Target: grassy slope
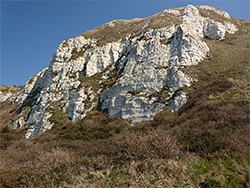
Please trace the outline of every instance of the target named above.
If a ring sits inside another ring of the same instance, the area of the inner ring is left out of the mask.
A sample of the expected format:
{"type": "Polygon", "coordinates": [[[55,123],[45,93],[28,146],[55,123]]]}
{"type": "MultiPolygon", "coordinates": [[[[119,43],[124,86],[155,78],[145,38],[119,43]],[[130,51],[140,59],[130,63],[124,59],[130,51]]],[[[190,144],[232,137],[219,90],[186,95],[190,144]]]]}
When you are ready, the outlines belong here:
{"type": "MultiPolygon", "coordinates": [[[[16,120],[19,116],[17,112],[17,104],[11,104],[10,102],[6,101],[1,103],[0,104],[0,130],[5,131],[9,131],[10,127],[10,123],[14,120],[16,120]]],[[[17,86],[10,86],[0,85],[0,91],[2,91],[4,93],[11,93],[15,94],[19,92],[23,89],[23,87],[17,86]]]]}
{"type": "Polygon", "coordinates": [[[169,26],[173,24],[177,25],[178,24],[182,23],[181,19],[180,18],[170,14],[164,14],[164,16],[161,16],[161,12],[157,14],[152,16],[144,19],[140,19],[138,18],[130,20],[117,20],[112,23],[114,23],[114,27],[110,27],[108,23],[96,28],[96,29],[83,33],[81,36],[83,36],[86,38],[93,38],[97,39],[98,43],[98,45],[102,45],[110,42],[114,42],[124,38],[125,37],[130,34],[133,36],[136,36],[140,34],[145,32],[150,29],[155,29],[169,26]]]}

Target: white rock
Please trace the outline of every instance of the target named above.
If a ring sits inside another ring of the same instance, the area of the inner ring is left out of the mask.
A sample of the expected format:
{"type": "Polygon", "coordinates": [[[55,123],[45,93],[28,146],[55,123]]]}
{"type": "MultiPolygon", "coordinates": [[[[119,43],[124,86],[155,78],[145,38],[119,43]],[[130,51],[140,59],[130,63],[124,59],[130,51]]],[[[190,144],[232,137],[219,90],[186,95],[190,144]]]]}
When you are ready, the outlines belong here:
{"type": "Polygon", "coordinates": [[[98,47],[92,52],[87,54],[86,64],[86,68],[85,72],[86,76],[91,76],[99,72],[102,72],[108,65],[113,64],[116,62],[122,49],[122,45],[119,43],[113,42],[115,43],[109,43],[105,45],[102,47],[98,47]]]}
{"type": "Polygon", "coordinates": [[[235,33],[238,29],[237,28],[233,23],[229,22],[223,22],[223,24],[225,27],[226,32],[228,32],[230,34],[235,34],[235,33]]]}
{"type": "Polygon", "coordinates": [[[161,13],[166,13],[171,14],[176,16],[180,16],[181,15],[179,10],[173,9],[167,9],[165,10],[161,13]]]}
{"type": "Polygon", "coordinates": [[[109,27],[113,28],[114,26],[115,28],[115,22],[117,21],[114,20],[108,23],[109,27]]]}
{"type": "MultiPolygon", "coordinates": [[[[179,91],[181,87],[190,86],[193,81],[193,79],[180,70],[179,67],[195,65],[205,58],[209,52],[209,48],[201,38],[205,36],[214,40],[220,40],[224,38],[226,32],[233,34],[238,29],[229,21],[222,23],[201,16],[198,9],[191,5],[187,5],[181,14],[178,10],[168,9],[162,12],[169,13],[178,16],[182,19],[183,23],[177,26],[172,25],[168,27],[156,29],[150,29],[145,33],[133,38],[129,35],[123,39],[116,42],[108,43],[102,46],[97,46],[97,39],[87,39],[81,36],[63,42],[57,49],[52,58],[49,66],[31,78],[26,84],[18,98],[18,105],[31,105],[32,108],[25,126],[29,126],[26,136],[28,138],[36,135],[54,126],[49,120],[52,114],[48,109],[53,108],[58,104],[64,113],[72,120],[76,121],[82,118],[97,105],[97,99],[100,95],[101,108],[109,112],[110,115],[115,115],[129,120],[134,124],[146,120],[152,119],[155,114],[167,108],[175,110],[179,109],[187,100],[187,94],[179,91]],[[109,72],[116,70],[116,74],[123,75],[110,87],[106,88],[100,88],[98,92],[93,90],[92,87],[87,87],[78,78],[83,75],[89,77],[101,72],[99,84],[104,83],[109,79],[109,72]],[[105,69],[110,65],[110,70],[105,69]],[[136,90],[138,93],[132,93],[136,90]]],[[[24,122],[21,119],[13,126],[18,127],[24,126],[24,122]]],[[[114,27],[115,22],[109,22],[109,27],[114,27]]],[[[143,28],[150,27],[146,23],[143,28]]],[[[224,12],[219,14],[226,15],[224,12]]]]}
{"type": "Polygon", "coordinates": [[[40,84],[38,83],[37,82],[38,78],[41,78],[48,69],[48,67],[47,67],[41,71],[28,80],[25,85],[23,90],[21,92],[19,96],[18,97],[18,105],[20,105],[26,100],[29,95],[30,94],[36,90],[34,89],[37,89],[40,84]]]}
{"type": "MultiPolygon", "coordinates": [[[[184,38],[182,30],[180,26],[174,34],[172,30],[163,29],[155,30],[154,32],[150,31],[144,35],[151,36],[151,41],[137,41],[129,46],[131,46],[127,56],[123,61],[125,65],[123,73],[126,74],[118,80],[114,85],[101,93],[102,110],[107,109],[110,115],[116,115],[126,119],[128,119],[135,123],[146,120],[152,119],[154,115],[168,106],[166,103],[158,101],[152,100],[148,98],[151,94],[159,92],[163,89],[164,85],[169,87],[169,95],[173,95],[175,91],[184,86],[190,86],[192,79],[179,70],[175,65],[191,65],[196,64],[205,57],[209,49],[206,44],[202,42],[199,38],[184,38]],[[162,30],[169,32],[163,35],[169,37],[173,36],[169,45],[161,44],[160,40],[162,39],[161,34],[162,30]],[[131,96],[130,91],[139,90],[143,93],[145,97],[139,95],[137,96],[131,96]],[[165,67],[169,66],[169,69],[156,69],[159,67],[165,67]]],[[[182,99],[172,105],[175,110],[185,102],[184,97],[180,97],[182,99]]]]}
{"type": "Polygon", "coordinates": [[[144,29],[148,27],[150,25],[147,23],[143,25],[141,29],[143,30],[144,29]]]}
{"type": "Polygon", "coordinates": [[[14,101],[18,94],[17,94],[10,92],[4,92],[0,91],[0,103],[3,102],[7,101],[11,102],[14,101]]]}
{"type": "Polygon", "coordinates": [[[186,94],[187,93],[183,93],[183,92],[181,93],[174,98],[174,100],[172,99],[168,102],[170,102],[170,108],[174,110],[175,111],[177,111],[182,105],[186,103],[188,98],[186,94]]]}
{"type": "Polygon", "coordinates": [[[216,13],[228,19],[230,19],[230,15],[226,12],[215,8],[210,6],[204,5],[200,5],[202,6],[197,6],[202,9],[211,11],[216,13]]]}
{"type": "Polygon", "coordinates": [[[11,123],[12,125],[12,127],[13,129],[20,128],[24,127],[25,123],[25,121],[23,117],[22,117],[17,120],[11,123]]]}
{"type": "Polygon", "coordinates": [[[181,18],[183,20],[183,24],[181,24],[181,27],[183,31],[186,35],[196,36],[203,37],[203,26],[204,18],[200,16],[199,11],[196,7],[192,5],[187,5],[189,6],[185,7],[182,13],[181,18]]]}
{"type": "Polygon", "coordinates": [[[226,31],[225,27],[222,23],[216,22],[212,20],[208,20],[210,19],[206,20],[206,23],[204,27],[204,35],[208,38],[214,40],[222,40],[224,38],[226,31]]]}
{"type": "Polygon", "coordinates": [[[42,105],[36,105],[32,110],[29,116],[29,118],[27,122],[26,121],[26,126],[29,126],[29,128],[26,133],[25,137],[28,138],[38,135],[38,134],[43,132],[47,130],[52,128],[53,124],[54,123],[49,123],[51,122],[47,119],[52,116],[51,115],[49,112],[47,112],[45,107],[42,107],[42,105]]]}

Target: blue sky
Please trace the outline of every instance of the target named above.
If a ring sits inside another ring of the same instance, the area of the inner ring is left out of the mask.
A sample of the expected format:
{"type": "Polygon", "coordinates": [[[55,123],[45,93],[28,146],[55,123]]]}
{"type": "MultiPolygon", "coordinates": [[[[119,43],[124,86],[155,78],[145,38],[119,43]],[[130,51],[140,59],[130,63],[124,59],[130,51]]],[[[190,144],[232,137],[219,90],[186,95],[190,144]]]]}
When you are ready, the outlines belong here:
{"type": "Polygon", "coordinates": [[[141,0],[133,1],[81,1],[0,1],[1,11],[1,65],[0,74],[1,72],[0,84],[7,85],[24,85],[29,78],[49,65],[50,60],[54,52],[62,41],[76,36],[88,30],[90,30],[114,19],[121,19],[144,18],[150,16],[168,8],[175,8],[185,6],[189,4],[198,5],[206,4],[211,5],[226,11],[231,15],[240,19],[249,19],[249,0],[236,0],[232,1],[224,0],[192,1],[184,0],[166,1],[168,0],[154,1],[145,1],[141,0]]]}

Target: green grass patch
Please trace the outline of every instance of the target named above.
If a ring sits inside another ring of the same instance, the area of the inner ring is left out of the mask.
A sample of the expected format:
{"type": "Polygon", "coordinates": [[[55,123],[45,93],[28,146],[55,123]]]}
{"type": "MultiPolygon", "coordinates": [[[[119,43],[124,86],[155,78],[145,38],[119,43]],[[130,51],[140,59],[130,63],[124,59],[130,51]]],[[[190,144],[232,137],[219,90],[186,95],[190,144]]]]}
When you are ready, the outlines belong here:
{"type": "Polygon", "coordinates": [[[188,168],[189,175],[195,184],[198,185],[202,183],[210,187],[245,187],[249,184],[250,174],[248,170],[249,170],[250,162],[249,158],[235,158],[227,157],[229,158],[220,159],[216,159],[206,160],[202,159],[194,163],[191,163],[188,168]]]}
{"type": "Polygon", "coordinates": [[[54,108],[52,110],[52,116],[48,119],[51,123],[62,124],[68,120],[68,118],[65,113],[62,112],[62,109],[54,108]]]}

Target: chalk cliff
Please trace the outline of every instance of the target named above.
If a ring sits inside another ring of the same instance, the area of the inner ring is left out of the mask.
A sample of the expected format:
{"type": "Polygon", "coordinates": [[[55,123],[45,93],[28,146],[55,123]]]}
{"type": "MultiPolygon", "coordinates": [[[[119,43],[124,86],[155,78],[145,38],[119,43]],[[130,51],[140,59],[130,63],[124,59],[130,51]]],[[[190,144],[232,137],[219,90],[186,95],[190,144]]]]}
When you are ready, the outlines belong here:
{"type": "Polygon", "coordinates": [[[56,117],[62,118],[66,117],[74,121],[81,119],[89,112],[93,110],[103,110],[111,115],[130,120],[132,124],[152,119],[155,114],[167,108],[177,111],[187,100],[188,96],[181,88],[191,86],[194,79],[182,71],[186,66],[195,65],[209,56],[209,48],[203,39],[222,40],[226,33],[233,34],[237,31],[237,21],[224,11],[208,6],[197,6],[188,5],[187,7],[175,9],[167,9],[146,19],[116,20],[74,38],[62,42],[54,54],[48,67],[38,73],[28,80],[22,91],[15,96],[0,96],[0,101],[9,100],[18,102],[20,113],[27,118],[21,117],[12,123],[13,129],[25,126],[29,127],[25,138],[34,136],[51,128],[56,121],[56,117]]]}

